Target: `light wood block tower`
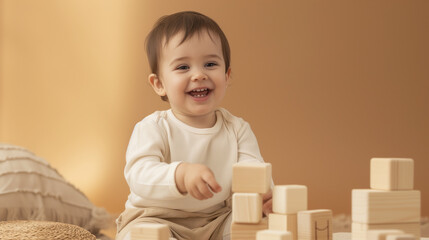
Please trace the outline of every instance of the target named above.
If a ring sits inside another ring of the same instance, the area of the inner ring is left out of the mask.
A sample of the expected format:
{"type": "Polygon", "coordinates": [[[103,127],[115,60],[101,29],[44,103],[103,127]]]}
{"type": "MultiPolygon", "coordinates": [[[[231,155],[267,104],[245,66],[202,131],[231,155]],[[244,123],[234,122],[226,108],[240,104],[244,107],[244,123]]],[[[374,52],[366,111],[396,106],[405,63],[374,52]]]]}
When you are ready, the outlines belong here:
{"type": "Polygon", "coordinates": [[[420,191],[413,190],[414,164],[413,160],[408,158],[372,158],[370,166],[370,185],[371,189],[352,189],[352,240],[365,240],[369,238],[368,233],[374,230],[396,229],[408,234],[413,234],[418,240],[420,237],[420,218],[421,200],[420,191]]]}
{"type": "Polygon", "coordinates": [[[297,240],[298,236],[297,227],[297,213],[300,211],[307,210],[308,206],[308,191],[306,186],[302,185],[275,185],[273,191],[273,213],[269,214],[269,230],[275,230],[286,231],[290,232],[293,240],[297,240]]]}
{"type": "Polygon", "coordinates": [[[266,219],[262,219],[262,195],[268,192],[271,186],[272,172],[271,163],[238,163],[233,166],[232,189],[233,193],[232,204],[231,240],[256,240],[256,233],[260,230],[268,229],[268,224],[266,219]]]}
{"type": "MultiPolygon", "coordinates": [[[[275,185],[273,191],[273,213],[269,215],[269,230],[274,231],[281,231],[290,233],[292,240],[332,240],[332,211],[328,209],[307,210],[308,206],[308,191],[306,186],[302,185],[275,185]]],[[[272,238],[265,238],[268,240],[272,238]]]]}

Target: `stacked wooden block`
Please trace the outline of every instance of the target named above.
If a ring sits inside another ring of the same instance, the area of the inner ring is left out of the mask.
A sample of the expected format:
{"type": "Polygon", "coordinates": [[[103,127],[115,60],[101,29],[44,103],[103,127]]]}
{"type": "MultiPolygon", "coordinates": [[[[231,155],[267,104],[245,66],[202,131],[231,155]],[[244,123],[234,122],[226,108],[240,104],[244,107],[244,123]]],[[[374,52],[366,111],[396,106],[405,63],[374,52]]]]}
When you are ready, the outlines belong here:
{"type": "Polygon", "coordinates": [[[371,189],[356,189],[352,190],[352,240],[367,240],[369,236],[370,230],[397,229],[409,234],[412,234],[419,239],[420,237],[420,191],[413,190],[414,167],[414,163],[412,159],[402,158],[371,158],[370,175],[370,185],[371,189]]]}
{"type": "Polygon", "coordinates": [[[308,198],[307,187],[303,185],[275,185],[273,191],[273,213],[269,214],[269,230],[278,230],[287,231],[291,232],[293,240],[297,240],[298,235],[297,228],[297,215],[299,211],[307,210],[308,202],[308,198]]]}
{"type": "Polygon", "coordinates": [[[164,224],[162,224],[142,223],[132,228],[130,234],[130,239],[133,240],[169,240],[170,235],[170,231],[168,225],[164,224]]]}
{"type": "Polygon", "coordinates": [[[292,240],[292,235],[291,233],[287,231],[271,230],[260,230],[262,231],[258,231],[256,235],[256,240],[292,240]]]}
{"type": "MultiPolygon", "coordinates": [[[[332,240],[332,211],[327,209],[308,210],[308,191],[306,186],[302,185],[276,185],[273,190],[273,213],[269,215],[269,231],[280,231],[287,232],[289,238],[285,238],[283,239],[298,240],[332,240]]],[[[261,240],[273,240],[276,238],[261,238],[261,240]]]]}
{"type": "Polygon", "coordinates": [[[333,216],[332,211],[328,209],[319,209],[315,210],[302,211],[298,212],[298,240],[333,240],[332,220],[333,216]]]}
{"type": "Polygon", "coordinates": [[[271,172],[272,174],[271,164],[267,163],[236,163],[233,167],[232,189],[233,193],[232,204],[231,240],[249,240],[256,239],[256,232],[268,228],[267,220],[262,218],[262,194],[269,192],[271,185],[271,172]]]}

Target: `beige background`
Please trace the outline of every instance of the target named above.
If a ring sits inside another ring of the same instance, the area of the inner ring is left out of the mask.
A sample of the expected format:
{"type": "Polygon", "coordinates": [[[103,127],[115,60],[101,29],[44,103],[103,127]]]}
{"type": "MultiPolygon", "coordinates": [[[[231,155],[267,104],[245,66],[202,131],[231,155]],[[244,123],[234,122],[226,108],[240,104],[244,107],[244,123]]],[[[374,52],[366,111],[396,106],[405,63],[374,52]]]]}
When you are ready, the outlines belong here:
{"type": "Polygon", "coordinates": [[[182,10],[197,10],[215,19],[224,30],[232,46],[232,82],[223,105],[236,115],[244,118],[250,123],[258,139],[265,160],[273,164],[273,176],[276,184],[306,184],[309,188],[309,208],[332,208],[336,214],[350,214],[351,188],[369,188],[369,161],[371,157],[409,157],[415,159],[415,188],[422,190],[422,215],[429,216],[429,183],[427,175],[429,162],[429,1],[255,1],[205,1],[193,0],[171,1],[147,0],[137,1],[90,0],[39,1],[27,0],[0,0],[0,27],[0,142],[25,146],[46,159],[70,181],[85,192],[96,205],[103,206],[113,213],[121,212],[128,194],[128,188],[123,178],[124,156],[129,138],[135,123],[155,110],[169,108],[153,92],[146,81],[149,70],[144,51],[144,38],[158,17],[182,10]]]}

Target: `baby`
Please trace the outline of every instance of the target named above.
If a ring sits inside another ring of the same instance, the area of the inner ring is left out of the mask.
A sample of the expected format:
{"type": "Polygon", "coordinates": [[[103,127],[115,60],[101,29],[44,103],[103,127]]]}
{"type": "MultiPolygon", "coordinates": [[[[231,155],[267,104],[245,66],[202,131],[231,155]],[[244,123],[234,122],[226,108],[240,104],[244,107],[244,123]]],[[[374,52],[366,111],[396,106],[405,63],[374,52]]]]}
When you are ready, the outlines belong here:
{"type": "MultiPolygon", "coordinates": [[[[124,239],[134,225],[144,223],[163,223],[170,227],[171,236],[177,239],[193,239],[197,240],[212,239],[229,239],[231,216],[231,194],[232,166],[238,162],[263,162],[256,139],[248,123],[219,106],[225,95],[230,79],[230,48],[225,35],[216,22],[206,16],[196,12],[180,12],[160,18],[146,39],[146,49],[152,73],[148,78],[150,84],[158,95],[170,104],[171,109],[164,111],[157,111],[137,123],[131,136],[126,155],[125,177],[131,192],[126,203],[126,209],[117,220],[117,239],[124,239]]],[[[264,214],[271,213],[271,192],[264,195],[264,214]]]]}

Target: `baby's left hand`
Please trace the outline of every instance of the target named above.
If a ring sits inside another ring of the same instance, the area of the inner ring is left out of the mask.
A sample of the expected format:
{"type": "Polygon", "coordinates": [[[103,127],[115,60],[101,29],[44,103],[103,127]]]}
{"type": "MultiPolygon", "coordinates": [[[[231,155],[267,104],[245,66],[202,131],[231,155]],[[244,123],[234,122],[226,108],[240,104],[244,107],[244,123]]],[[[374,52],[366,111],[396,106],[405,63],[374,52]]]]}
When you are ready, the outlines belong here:
{"type": "Polygon", "coordinates": [[[265,194],[263,194],[263,204],[262,209],[264,216],[268,216],[269,214],[273,212],[272,209],[272,190],[271,190],[265,194]]]}

